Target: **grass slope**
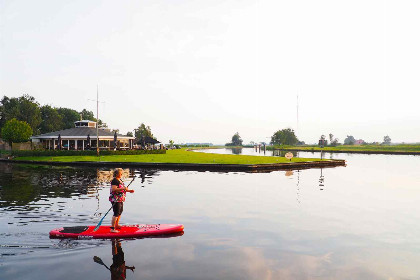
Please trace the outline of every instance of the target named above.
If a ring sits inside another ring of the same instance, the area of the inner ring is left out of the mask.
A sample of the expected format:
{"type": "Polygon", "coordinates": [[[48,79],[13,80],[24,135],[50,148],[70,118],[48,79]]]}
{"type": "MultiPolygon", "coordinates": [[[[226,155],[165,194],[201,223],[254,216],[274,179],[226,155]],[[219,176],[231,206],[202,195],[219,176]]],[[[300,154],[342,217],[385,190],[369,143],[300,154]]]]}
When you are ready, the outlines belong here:
{"type": "Polygon", "coordinates": [[[248,156],[246,155],[231,155],[217,154],[194,152],[183,149],[177,150],[168,150],[166,154],[155,154],[133,155],[120,155],[100,156],[99,158],[95,156],[61,156],[53,157],[49,156],[45,157],[19,157],[14,160],[52,161],[67,162],[87,161],[98,162],[96,161],[105,162],[131,162],[164,163],[181,163],[204,164],[269,164],[278,163],[301,162],[319,161],[321,159],[313,158],[294,158],[290,161],[283,157],[248,156]]]}

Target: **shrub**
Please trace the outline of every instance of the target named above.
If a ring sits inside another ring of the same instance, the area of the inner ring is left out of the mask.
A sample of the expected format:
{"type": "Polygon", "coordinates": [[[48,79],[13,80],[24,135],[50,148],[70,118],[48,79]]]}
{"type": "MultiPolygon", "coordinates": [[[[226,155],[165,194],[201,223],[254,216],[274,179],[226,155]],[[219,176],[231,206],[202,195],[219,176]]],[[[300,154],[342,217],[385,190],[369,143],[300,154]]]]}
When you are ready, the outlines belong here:
{"type": "MultiPolygon", "coordinates": [[[[44,156],[96,156],[96,150],[87,150],[83,151],[69,150],[25,150],[21,151],[15,150],[17,151],[12,151],[12,155],[16,157],[21,157],[44,156]]],[[[104,151],[100,151],[100,155],[132,155],[153,154],[166,154],[166,150],[132,150],[120,151],[106,150],[104,151]]]]}
{"type": "Polygon", "coordinates": [[[2,138],[10,143],[14,142],[16,143],[20,143],[28,141],[33,132],[32,129],[29,124],[24,121],[20,121],[14,118],[6,122],[1,131],[2,138]]]}

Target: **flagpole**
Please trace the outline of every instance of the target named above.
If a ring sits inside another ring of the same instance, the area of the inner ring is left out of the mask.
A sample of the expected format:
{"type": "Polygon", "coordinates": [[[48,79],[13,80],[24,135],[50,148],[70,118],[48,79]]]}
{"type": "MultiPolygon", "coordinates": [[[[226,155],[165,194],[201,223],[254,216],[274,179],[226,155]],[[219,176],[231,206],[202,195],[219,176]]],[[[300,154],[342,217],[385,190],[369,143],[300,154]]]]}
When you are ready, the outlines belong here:
{"type": "Polygon", "coordinates": [[[97,151],[97,155],[99,158],[99,128],[98,130],[99,122],[98,112],[99,110],[99,98],[98,87],[98,83],[97,86],[97,120],[96,124],[97,132],[97,145],[96,145],[97,151]]]}

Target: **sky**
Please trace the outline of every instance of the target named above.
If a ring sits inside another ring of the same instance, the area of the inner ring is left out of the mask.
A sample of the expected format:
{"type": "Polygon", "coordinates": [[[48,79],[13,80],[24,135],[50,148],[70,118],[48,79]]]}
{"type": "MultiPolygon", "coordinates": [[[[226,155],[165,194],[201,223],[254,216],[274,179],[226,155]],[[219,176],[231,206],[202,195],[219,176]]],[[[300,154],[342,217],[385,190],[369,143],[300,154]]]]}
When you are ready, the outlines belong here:
{"type": "Polygon", "coordinates": [[[80,111],[85,108],[96,113],[96,97],[97,85],[99,90],[99,118],[105,121],[109,127],[124,133],[133,130],[143,122],[151,127],[153,134],[164,144],[171,139],[178,143],[196,142],[227,143],[237,131],[245,143],[268,141],[275,131],[286,128],[294,129],[299,139],[309,143],[316,143],[320,136],[331,133],[342,142],[349,135],[370,142],[382,142],[385,135],[389,135],[393,142],[420,142],[420,112],[418,108],[420,88],[420,1],[349,1],[213,0],[130,0],[112,1],[0,0],[0,96],[17,97],[28,93],[42,105],[71,108],[80,111]]]}

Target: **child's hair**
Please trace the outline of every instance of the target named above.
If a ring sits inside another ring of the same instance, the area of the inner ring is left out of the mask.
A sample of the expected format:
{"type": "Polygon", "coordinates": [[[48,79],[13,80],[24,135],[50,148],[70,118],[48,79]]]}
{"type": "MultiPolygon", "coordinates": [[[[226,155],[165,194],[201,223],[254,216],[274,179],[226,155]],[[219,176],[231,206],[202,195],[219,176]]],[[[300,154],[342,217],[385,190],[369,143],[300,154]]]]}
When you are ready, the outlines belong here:
{"type": "Polygon", "coordinates": [[[122,174],[123,172],[124,171],[120,168],[116,168],[118,169],[115,169],[113,173],[113,177],[117,177],[119,175],[117,174],[122,174]]]}

